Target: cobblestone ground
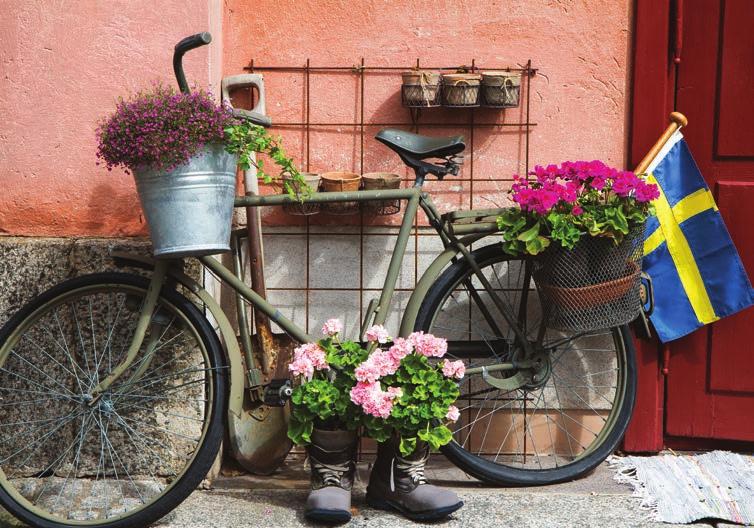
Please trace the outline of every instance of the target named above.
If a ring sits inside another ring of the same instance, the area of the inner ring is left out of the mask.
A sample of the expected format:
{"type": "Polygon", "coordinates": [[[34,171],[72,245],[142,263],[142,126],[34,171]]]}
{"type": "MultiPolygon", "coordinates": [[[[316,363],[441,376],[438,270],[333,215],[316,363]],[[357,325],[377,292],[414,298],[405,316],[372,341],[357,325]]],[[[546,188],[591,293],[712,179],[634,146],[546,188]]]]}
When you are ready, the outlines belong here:
{"type": "MultiPolygon", "coordinates": [[[[465,506],[447,521],[432,525],[438,527],[496,527],[515,526],[519,528],[593,527],[598,528],[647,527],[654,528],[670,528],[674,525],[653,522],[632,495],[629,488],[613,481],[611,471],[604,465],[587,478],[574,482],[547,487],[507,489],[485,487],[448,464],[437,461],[427,473],[435,484],[452,487],[465,502],[465,506]]],[[[259,527],[274,528],[310,526],[303,518],[303,506],[307,493],[306,473],[300,460],[289,463],[275,476],[266,478],[246,476],[219,478],[210,490],[199,490],[159,524],[159,528],[232,528],[259,527]]],[[[374,510],[365,506],[364,492],[368,474],[367,464],[361,464],[354,497],[354,519],[346,526],[378,528],[420,526],[391,513],[374,510]]],[[[709,521],[685,526],[711,528],[727,528],[733,525],[709,521]]],[[[0,527],[23,526],[0,514],[0,527]]]]}

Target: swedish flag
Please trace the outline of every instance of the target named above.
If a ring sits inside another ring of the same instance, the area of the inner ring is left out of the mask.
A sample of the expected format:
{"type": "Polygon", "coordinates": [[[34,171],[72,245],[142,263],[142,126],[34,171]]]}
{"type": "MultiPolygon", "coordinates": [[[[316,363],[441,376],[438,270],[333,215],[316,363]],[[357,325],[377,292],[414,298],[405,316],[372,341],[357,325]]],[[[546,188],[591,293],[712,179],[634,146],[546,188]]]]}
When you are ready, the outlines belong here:
{"type": "Polygon", "coordinates": [[[702,326],[739,311],[754,304],[754,292],[742,263],[712,196],[696,164],[680,131],[676,131],[646,170],[648,180],[659,185],[661,195],[654,203],[657,215],[648,220],[644,248],[643,270],[653,279],[655,308],[650,318],[661,341],[665,342],[679,338],[702,326]]]}

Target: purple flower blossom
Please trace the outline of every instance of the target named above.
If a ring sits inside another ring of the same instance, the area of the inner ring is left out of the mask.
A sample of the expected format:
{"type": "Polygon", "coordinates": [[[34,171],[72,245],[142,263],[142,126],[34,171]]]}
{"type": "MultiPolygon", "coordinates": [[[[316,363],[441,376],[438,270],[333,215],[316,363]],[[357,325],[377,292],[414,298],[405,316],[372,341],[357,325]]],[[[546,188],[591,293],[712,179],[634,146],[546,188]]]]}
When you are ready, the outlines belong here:
{"type": "Polygon", "coordinates": [[[157,169],[170,170],[186,162],[206,144],[224,141],[224,129],[236,122],[229,108],[215,104],[210,95],[202,90],[188,94],[176,93],[174,89],[156,85],[152,90],[138,93],[128,100],[120,99],[113,114],[101,122],[97,130],[98,147],[97,157],[103,161],[109,170],[119,165],[132,170],[141,166],[149,166],[157,169]]]}

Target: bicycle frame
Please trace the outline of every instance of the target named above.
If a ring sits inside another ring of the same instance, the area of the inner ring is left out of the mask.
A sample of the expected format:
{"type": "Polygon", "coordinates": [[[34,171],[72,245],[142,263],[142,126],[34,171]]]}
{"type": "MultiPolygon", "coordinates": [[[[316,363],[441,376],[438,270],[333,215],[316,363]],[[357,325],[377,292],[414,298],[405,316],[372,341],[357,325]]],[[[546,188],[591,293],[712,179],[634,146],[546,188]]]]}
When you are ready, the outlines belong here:
{"type": "MultiPolygon", "coordinates": [[[[447,264],[460,257],[467,260],[497,308],[515,334],[515,338],[528,358],[533,352],[533,348],[519,327],[516,316],[501,302],[469,250],[469,245],[496,231],[495,225],[469,225],[465,231],[471,233],[460,239],[444,225],[440,214],[434,206],[428,194],[423,192],[419,185],[410,188],[400,189],[321,193],[314,193],[303,200],[307,203],[361,202],[383,200],[401,200],[407,202],[386,276],[377,305],[371,304],[362,322],[362,330],[370,324],[382,324],[386,321],[414,218],[419,206],[424,211],[446,248],[429,267],[417,284],[410,298],[401,323],[399,337],[405,337],[411,333],[420,305],[434,281],[447,264]]],[[[245,284],[239,270],[232,271],[211,256],[197,257],[202,264],[243,298],[267,316],[298,342],[312,342],[317,340],[303,329],[281,314],[279,310],[245,284]]],[[[102,381],[92,392],[95,396],[108,388],[133,361],[142,343],[157,296],[148,296],[140,316],[139,325],[125,362],[114,370],[113,375],[102,381]]],[[[296,198],[288,195],[238,196],[235,201],[235,207],[278,206],[297,202],[296,198]]],[[[157,261],[149,292],[158,292],[169,274],[167,261],[157,261]]],[[[247,368],[251,371],[256,363],[249,343],[243,343],[247,368]]],[[[222,316],[213,312],[213,316],[217,319],[222,316]]],[[[227,344],[230,336],[224,335],[227,344]]],[[[239,250],[235,247],[236,256],[239,250]]]]}

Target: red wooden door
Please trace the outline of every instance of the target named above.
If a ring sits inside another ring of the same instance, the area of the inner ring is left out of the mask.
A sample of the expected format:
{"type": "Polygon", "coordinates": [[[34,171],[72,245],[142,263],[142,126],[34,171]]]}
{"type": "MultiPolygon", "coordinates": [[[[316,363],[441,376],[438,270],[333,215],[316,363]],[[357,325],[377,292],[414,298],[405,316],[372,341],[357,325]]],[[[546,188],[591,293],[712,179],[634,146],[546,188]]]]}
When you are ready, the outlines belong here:
{"type": "MultiPolygon", "coordinates": [[[[683,132],[700,169],[714,193],[721,212],[750,277],[754,278],[754,110],[754,9],[751,0],[685,0],[683,11],[683,45],[682,58],[677,71],[676,108],[688,117],[689,125],[683,132]]],[[[672,343],[666,386],[665,435],[676,437],[754,441],[754,309],[748,309],[672,343]]]]}

